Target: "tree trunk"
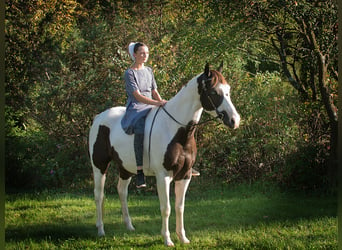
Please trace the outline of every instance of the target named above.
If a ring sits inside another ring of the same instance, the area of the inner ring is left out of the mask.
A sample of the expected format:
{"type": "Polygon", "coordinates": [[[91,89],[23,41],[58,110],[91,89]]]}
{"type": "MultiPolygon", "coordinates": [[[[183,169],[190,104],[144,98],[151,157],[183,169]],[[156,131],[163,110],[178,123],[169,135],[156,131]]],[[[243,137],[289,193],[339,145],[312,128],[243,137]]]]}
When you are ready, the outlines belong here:
{"type": "Polygon", "coordinates": [[[286,49],[283,44],[284,44],[284,40],[281,35],[277,35],[278,41],[280,45],[279,44],[279,48],[276,44],[273,38],[271,40],[273,46],[277,52],[279,56],[281,63],[282,69],[284,74],[287,78],[290,83],[298,92],[304,100],[307,100],[308,98],[308,94],[304,88],[303,88],[302,84],[297,81],[291,74],[290,70],[288,68],[288,64],[285,51],[286,49]]]}
{"type": "Polygon", "coordinates": [[[325,57],[319,49],[317,44],[315,35],[312,30],[310,33],[310,39],[312,42],[317,59],[318,65],[318,81],[319,89],[323,103],[329,118],[330,134],[331,135],[330,140],[330,156],[328,170],[328,174],[330,178],[330,181],[333,186],[336,186],[337,182],[336,175],[337,177],[338,153],[338,122],[337,109],[334,104],[330,94],[330,92],[326,83],[327,81],[327,74],[328,64],[325,57]]]}

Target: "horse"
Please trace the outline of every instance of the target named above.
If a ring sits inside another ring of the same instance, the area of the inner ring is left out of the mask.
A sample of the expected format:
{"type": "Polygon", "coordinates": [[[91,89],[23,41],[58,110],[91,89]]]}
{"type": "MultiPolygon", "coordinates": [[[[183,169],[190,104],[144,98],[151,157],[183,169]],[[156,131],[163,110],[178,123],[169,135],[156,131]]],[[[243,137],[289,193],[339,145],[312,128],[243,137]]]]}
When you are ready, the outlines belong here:
{"type": "MultiPolygon", "coordinates": [[[[162,220],[162,228],[161,232],[166,246],[174,246],[169,230],[169,218],[171,210],[170,203],[170,183],[175,180],[175,188],[176,233],[180,242],[184,244],[190,243],[185,233],[183,216],[184,212],[185,195],[191,179],[191,170],[196,158],[197,150],[194,135],[196,128],[199,123],[203,110],[209,113],[214,119],[221,120],[225,126],[235,129],[239,127],[240,117],[230,98],[230,87],[221,73],[222,69],[222,63],[219,70],[210,70],[208,62],[204,67],[204,72],[196,76],[183,86],[179,92],[162,107],[155,107],[149,112],[145,122],[145,134],[144,145],[144,161],[143,170],[146,176],[155,176],[162,220]]],[[[111,161],[115,163],[119,170],[119,177],[117,188],[121,205],[123,220],[128,230],[135,230],[129,212],[127,203],[128,187],[132,177],[137,172],[135,161],[133,143],[133,136],[125,133],[121,126],[121,120],[125,112],[125,107],[118,106],[105,110],[94,118],[89,134],[89,152],[94,178],[94,192],[97,215],[96,225],[99,237],[105,235],[103,220],[104,198],[104,188],[106,177],[106,173],[111,161]]]]}

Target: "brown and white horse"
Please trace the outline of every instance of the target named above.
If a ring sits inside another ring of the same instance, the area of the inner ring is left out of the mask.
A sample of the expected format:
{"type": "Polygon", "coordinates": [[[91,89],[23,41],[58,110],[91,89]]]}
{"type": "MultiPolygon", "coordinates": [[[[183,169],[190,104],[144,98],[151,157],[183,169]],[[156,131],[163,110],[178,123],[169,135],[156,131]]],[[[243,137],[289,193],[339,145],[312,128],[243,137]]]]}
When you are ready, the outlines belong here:
{"type": "MultiPolygon", "coordinates": [[[[144,175],[156,177],[162,220],[162,234],[166,246],[173,246],[169,230],[169,218],[171,210],[169,197],[171,180],[175,180],[176,233],[181,243],[190,243],[185,234],[183,216],[184,210],[185,194],[191,179],[191,170],[196,158],[197,151],[194,133],[201,116],[203,109],[212,115],[220,118],[225,125],[235,129],[239,127],[240,117],[230,99],[230,88],[220,71],[210,70],[207,63],[204,73],[196,76],[189,82],[161,109],[157,107],[153,108],[146,118],[144,150],[144,175]]],[[[128,187],[132,176],[137,172],[135,161],[132,135],[127,135],[121,127],[121,120],[125,112],[125,107],[113,107],[96,116],[91,127],[89,137],[89,151],[94,177],[94,192],[96,205],[98,236],[104,236],[103,212],[104,204],[104,188],[107,168],[112,160],[119,169],[119,179],[117,187],[121,203],[123,218],[128,230],[134,230],[128,210],[127,201],[128,187]]]]}

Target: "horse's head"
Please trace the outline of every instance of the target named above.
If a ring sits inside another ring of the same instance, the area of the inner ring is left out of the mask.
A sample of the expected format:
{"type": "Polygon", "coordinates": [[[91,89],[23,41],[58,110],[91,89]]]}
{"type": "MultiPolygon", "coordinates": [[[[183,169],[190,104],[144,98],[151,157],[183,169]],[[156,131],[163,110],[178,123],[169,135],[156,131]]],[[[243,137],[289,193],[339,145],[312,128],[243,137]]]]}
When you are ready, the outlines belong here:
{"type": "Polygon", "coordinates": [[[222,62],[218,71],[209,69],[209,64],[207,63],[205,67],[204,73],[199,76],[197,80],[198,84],[198,90],[200,97],[201,104],[205,111],[214,116],[216,115],[222,120],[225,125],[235,129],[239,127],[240,120],[240,116],[237,112],[230,98],[230,87],[221,73],[222,67],[222,62]]]}

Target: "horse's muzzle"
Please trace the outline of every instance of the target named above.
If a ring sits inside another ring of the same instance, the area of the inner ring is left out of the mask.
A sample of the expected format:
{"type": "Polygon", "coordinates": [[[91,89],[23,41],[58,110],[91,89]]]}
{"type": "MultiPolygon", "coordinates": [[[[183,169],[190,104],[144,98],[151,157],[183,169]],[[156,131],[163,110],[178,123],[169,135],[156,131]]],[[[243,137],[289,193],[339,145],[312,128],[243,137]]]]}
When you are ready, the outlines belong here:
{"type": "Polygon", "coordinates": [[[219,116],[225,125],[231,128],[236,129],[239,127],[240,119],[240,118],[239,114],[233,114],[232,117],[229,116],[226,111],[222,111],[221,113],[220,111],[220,116],[219,116]]]}

